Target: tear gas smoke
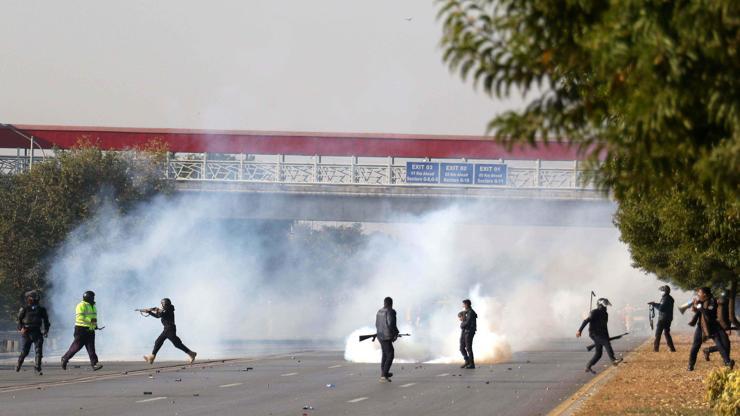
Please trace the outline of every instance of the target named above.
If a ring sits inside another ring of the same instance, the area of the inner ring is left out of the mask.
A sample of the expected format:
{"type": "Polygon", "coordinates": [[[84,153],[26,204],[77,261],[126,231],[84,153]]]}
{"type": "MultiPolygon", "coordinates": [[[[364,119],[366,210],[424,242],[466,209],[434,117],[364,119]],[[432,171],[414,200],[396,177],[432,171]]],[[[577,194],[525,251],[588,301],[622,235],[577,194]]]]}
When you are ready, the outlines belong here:
{"type": "MultiPolygon", "coordinates": [[[[157,305],[162,297],[171,298],[176,310],[179,337],[203,358],[245,354],[244,342],[274,340],[297,350],[306,342],[333,340],[338,349],[345,338],[345,358],[352,361],[379,362],[378,343],[356,341],[360,332],[373,333],[374,316],[386,295],[394,297],[400,330],[413,335],[396,343],[398,360],[457,362],[461,299],[470,298],[480,318],[474,348],[479,363],[506,360],[512,351],[528,347],[549,337],[571,337],[587,310],[590,290],[613,301],[610,327],[623,328],[623,319],[617,310],[629,304],[643,307],[658,286],[655,280],[631,268],[627,247],[620,243],[615,228],[489,226],[465,224],[461,220],[472,210],[495,212],[500,201],[461,208],[455,206],[421,217],[394,224],[365,224],[362,230],[354,228],[316,230],[287,223],[226,220],[228,208],[209,195],[156,199],[124,217],[109,207],[102,208],[95,217],[72,232],[53,260],[51,306],[57,327],[71,335],[74,307],[86,289],[96,291],[100,324],[107,326],[97,340],[101,359],[134,359],[149,351],[162,326],[157,321],[140,317],[132,309],[157,305]]],[[[185,358],[167,343],[159,355],[164,358],[185,358]]]]}

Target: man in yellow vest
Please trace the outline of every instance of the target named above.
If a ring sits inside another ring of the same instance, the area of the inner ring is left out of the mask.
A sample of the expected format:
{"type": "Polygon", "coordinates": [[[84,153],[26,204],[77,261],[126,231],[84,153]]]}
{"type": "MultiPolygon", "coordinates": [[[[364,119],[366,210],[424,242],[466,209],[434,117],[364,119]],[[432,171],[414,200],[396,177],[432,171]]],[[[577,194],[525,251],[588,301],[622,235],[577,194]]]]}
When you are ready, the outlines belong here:
{"type": "Polygon", "coordinates": [[[97,322],[97,311],[95,305],[95,293],[91,291],[86,291],[83,295],[83,300],[76,306],[76,314],[74,334],[74,340],[66,353],[62,356],[61,361],[62,368],[66,370],[68,362],[84,345],[88,353],[93,370],[98,370],[103,367],[98,362],[98,358],[95,351],[95,330],[98,329],[97,322]]]}

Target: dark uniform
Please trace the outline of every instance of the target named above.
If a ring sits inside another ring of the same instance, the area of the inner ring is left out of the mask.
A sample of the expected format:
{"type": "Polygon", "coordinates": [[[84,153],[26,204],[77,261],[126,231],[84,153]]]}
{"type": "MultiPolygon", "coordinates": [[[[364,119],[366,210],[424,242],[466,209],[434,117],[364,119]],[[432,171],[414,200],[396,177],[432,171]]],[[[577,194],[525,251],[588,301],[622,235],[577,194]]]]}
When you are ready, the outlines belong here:
{"type": "Polygon", "coordinates": [[[17,318],[17,329],[22,333],[22,346],[15,371],[19,371],[25,359],[29,354],[31,346],[34,345],[35,353],[35,371],[40,374],[43,354],[43,349],[44,337],[47,336],[50,326],[47,312],[45,308],[38,305],[38,298],[28,295],[29,304],[20,308],[17,318]]]}
{"type": "Polygon", "coordinates": [[[591,367],[598,362],[602,355],[605,348],[609,357],[615,365],[622,360],[617,360],[614,354],[609,338],[610,338],[607,325],[608,321],[608,314],[604,305],[598,305],[596,309],[592,310],[589,317],[584,320],[578,331],[579,333],[584,329],[586,325],[589,325],[589,335],[595,345],[595,351],[592,359],[588,362],[586,370],[592,372],[591,367]]]}
{"type": "Polygon", "coordinates": [[[475,368],[472,343],[473,345],[473,339],[477,329],[477,313],[471,308],[464,310],[464,315],[460,326],[461,330],[460,343],[460,351],[465,361],[464,368],[475,368]]]}
{"type": "Polygon", "coordinates": [[[186,347],[176,333],[175,316],[174,314],[175,308],[168,299],[163,299],[161,309],[154,309],[149,312],[150,315],[156,318],[160,318],[163,327],[163,331],[156,340],[152,352],[152,356],[145,357],[151,364],[154,360],[154,358],[162,346],[165,340],[170,340],[174,346],[187,354],[191,359],[191,364],[197,354],[186,347]]]}
{"type": "Polygon", "coordinates": [[[376,330],[377,338],[381,346],[382,351],[381,366],[381,378],[389,379],[392,375],[390,371],[394,358],[394,351],[393,342],[397,339],[399,332],[396,323],[396,312],[390,305],[379,310],[376,315],[376,330]]]}
{"type": "Polygon", "coordinates": [[[675,347],[670,333],[670,329],[673,317],[674,300],[669,293],[665,292],[661,299],[660,303],[650,302],[651,305],[659,311],[658,318],[656,327],[654,343],[654,350],[655,352],[659,351],[659,347],[662,333],[663,335],[664,333],[666,342],[670,351],[675,352],[675,347]]]}
{"type": "MultiPolygon", "coordinates": [[[[717,316],[718,322],[723,331],[728,331],[731,329],[731,325],[729,309],[729,304],[726,293],[722,293],[717,299],[717,316]]],[[[706,347],[702,350],[706,361],[710,361],[710,354],[719,351],[718,346],[706,347]]],[[[728,342],[726,346],[728,354],[731,356],[731,343],[728,342]]]]}
{"type": "Polygon", "coordinates": [[[695,314],[689,324],[696,327],[690,354],[688,367],[689,371],[693,371],[696,362],[697,356],[703,342],[709,338],[713,339],[716,347],[724,361],[726,366],[733,367],[734,363],[730,358],[729,352],[730,342],[725,332],[720,326],[717,320],[717,303],[716,299],[707,293],[708,297],[704,302],[696,301],[692,307],[695,314]]]}

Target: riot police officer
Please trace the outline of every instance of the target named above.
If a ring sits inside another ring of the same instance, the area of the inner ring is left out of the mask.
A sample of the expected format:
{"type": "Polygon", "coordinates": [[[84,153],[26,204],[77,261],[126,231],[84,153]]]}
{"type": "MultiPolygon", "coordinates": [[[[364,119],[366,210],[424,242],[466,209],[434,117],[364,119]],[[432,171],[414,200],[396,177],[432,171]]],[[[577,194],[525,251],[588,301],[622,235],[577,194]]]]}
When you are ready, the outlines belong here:
{"type": "Polygon", "coordinates": [[[591,311],[589,317],[584,320],[576,334],[576,337],[580,337],[585,326],[589,324],[589,335],[595,345],[595,350],[594,355],[591,360],[587,363],[586,372],[593,373],[592,366],[598,362],[602,356],[604,348],[615,367],[623,358],[616,359],[610,341],[607,323],[608,319],[607,306],[612,306],[607,298],[601,298],[597,300],[597,308],[591,311]]]}
{"type": "Polygon", "coordinates": [[[153,364],[159,350],[162,346],[165,340],[169,339],[175,347],[186,353],[189,357],[190,364],[193,363],[197,354],[186,347],[176,333],[175,317],[174,314],[175,308],[169,298],[165,298],[161,300],[161,308],[153,308],[148,311],[148,315],[156,318],[160,318],[163,326],[163,331],[156,340],[151,354],[143,357],[149,364],[153,364]]]}
{"type": "Polygon", "coordinates": [[[84,292],[82,301],[76,307],[76,313],[74,333],[74,339],[68,350],[61,358],[61,367],[66,370],[68,362],[72,357],[84,347],[86,348],[93,370],[98,370],[103,367],[99,362],[95,347],[95,332],[98,328],[97,313],[97,309],[95,305],[95,293],[89,290],[84,292]]]}
{"type": "Polygon", "coordinates": [[[376,335],[381,347],[382,352],[381,365],[381,373],[380,382],[390,382],[393,375],[390,371],[394,358],[394,351],[393,342],[399,337],[399,331],[396,322],[396,312],[393,308],[393,299],[387,296],[384,300],[384,306],[376,314],[376,335]]]}
{"type": "Polygon", "coordinates": [[[43,375],[41,367],[43,354],[43,348],[44,338],[48,336],[50,325],[46,308],[39,305],[40,299],[40,295],[35,291],[28,291],[25,296],[27,304],[20,308],[17,318],[17,328],[22,337],[22,346],[16,367],[17,372],[20,370],[25,359],[29,353],[32,344],[34,345],[35,353],[35,363],[34,370],[39,375],[43,375]]]}
{"type": "Polygon", "coordinates": [[[477,313],[472,309],[471,302],[468,298],[462,301],[464,309],[460,326],[461,330],[460,343],[459,341],[460,351],[465,361],[461,368],[474,369],[475,367],[474,357],[472,343],[473,345],[473,339],[477,329],[477,313]]]}

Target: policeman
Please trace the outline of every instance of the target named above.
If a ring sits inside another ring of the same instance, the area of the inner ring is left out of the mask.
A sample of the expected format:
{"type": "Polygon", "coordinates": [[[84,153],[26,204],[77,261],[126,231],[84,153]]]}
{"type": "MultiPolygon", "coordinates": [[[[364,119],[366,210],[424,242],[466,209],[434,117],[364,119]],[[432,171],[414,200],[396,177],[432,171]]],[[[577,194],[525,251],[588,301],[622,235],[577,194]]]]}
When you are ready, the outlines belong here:
{"type": "Polygon", "coordinates": [[[589,324],[589,335],[595,345],[595,353],[591,360],[587,363],[586,372],[593,373],[592,366],[598,362],[602,356],[603,349],[605,349],[614,366],[621,362],[622,358],[616,359],[610,341],[607,323],[608,319],[607,306],[612,306],[607,298],[601,298],[597,300],[597,308],[591,311],[589,317],[585,319],[576,334],[577,337],[580,337],[585,326],[589,324]]]}
{"type": "Polygon", "coordinates": [[[650,302],[649,304],[659,311],[658,321],[657,322],[654,343],[654,352],[658,352],[661,338],[661,336],[664,332],[666,342],[670,351],[676,352],[670,332],[670,329],[673,317],[674,300],[670,295],[670,288],[667,284],[659,288],[659,290],[662,294],[660,303],[650,302]]]}
{"type": "Polygon", "coordinates": [[[730,341],[725,332],[720,326],[717,320],[717,301],[713,296],[709,287],[698,288],[691,308],[695,315],[689,323],[690,326],[696,326],[694,337],[690,353],[688,367],[688,371],[693,371],[701,344],[707,339],[712,338],[727,367],[734,368],[735,362],[730,359],[729,351],[730,341]]]}
{"type": "Polygon", "coordinates": [[[476,320],[477,322],[477,315],[471,306],[471,302],[468,298],[462,301],[464,309],[463,313],[464,313],[460,326],[461,330],[460,343],[460,351],[465,361],[461,368],[471,369],[475,368],[474,358],[472,345],[474,336],[477,329],[476,320]]]}
{"type": "Polygon", "coordinates": [[[165,340],[169,339],[175,347],[186,353],[190,358],[190,364],[193,363],[197,354],[186,347],[176,333],[175,317],[174,314],[175,309],[168,297],[161,300],[161,308],[154,308],[148,312],[149,316],[160,318],[163,326],[163,331],[156,340],[154,346],[152,353],[143,357],[149,364],[153,364],[159,350],[162,346],[165,340]]]}
{"type": "Polygon", "coordinates": [[[398,338],[399,332],[396,323],[396,312],[393,308],[393,299],[387,296],[384,300],[384,306],[376,313],[376,334],[382,350],[381,367],[381,373],[380,382],[391,382],[391,378],[394,374],[389,372],[394,358],[394,350],[393,343],[398,338]]]}
{"type": "Polygon", "coordinates": [[[27,304],[20,308],[17,319],[17,328],[22,337],[22,348],[17,362],[16,371],[20,371],[23,363],[30,351],[31,345],[34,344],[35,354],[35,363],[34,370],[39,375],[43,374],[41,368],[43,353],[43,346],[44,338],[48,336],[50,325],[46,308],[39,305],[40,297],[37,291],[30,291],[25,294],[27,304]]]}
{"type": "Polygon", "coordinates": [[[76,307],[76,316],[74,332],[74,339],[68,350],[61,358],[61,367],[66,370],[68,362],[74,355],[84,347],[86,348],[93,370],[96,371],[104,367],[99,363],[95,348],[95,330],[99,329],[97,323],[97,310],[95,304],[95,293],[92,291],[86,291],[83,295],[83,299],[76,307]]]}
{"type": "MultiPolygon", "coordinates": [[[[719,297],[717,297],[717,314],[718,322],[723,331],[731,331],[731,325],[728,302],[729,303],[726,291],[722,291],[719,297]]],[[[702,350],[706,361],[710,361],[710,357],[711,353],[717,352],[720,350],[715,346],[705,348],[702,350]]],[[[731,355],[731,344],[727,344],[728,355],[731,355]]]]}

